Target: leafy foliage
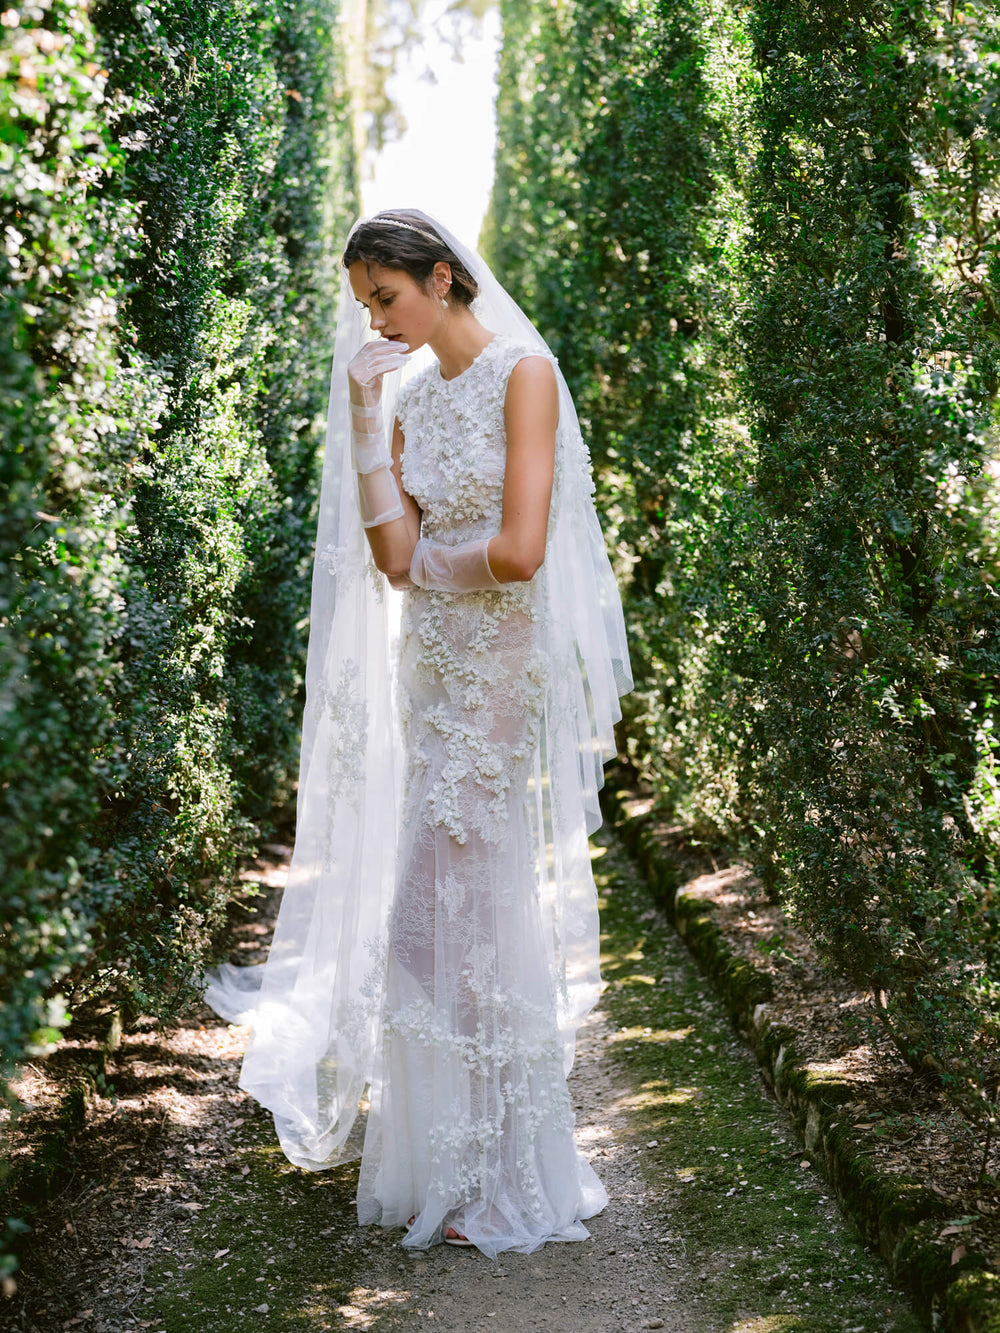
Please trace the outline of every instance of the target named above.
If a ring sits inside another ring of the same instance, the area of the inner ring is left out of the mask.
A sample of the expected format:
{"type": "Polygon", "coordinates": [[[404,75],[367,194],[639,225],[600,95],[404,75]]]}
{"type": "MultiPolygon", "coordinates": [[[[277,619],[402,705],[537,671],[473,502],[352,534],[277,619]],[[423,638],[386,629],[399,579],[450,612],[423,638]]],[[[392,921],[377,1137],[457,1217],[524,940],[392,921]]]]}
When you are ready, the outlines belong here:
{"type": "Polygon", "coordinates": [[[617,0],[534,7],[515,2],[505,5],[498,106],[497,178],[483,240],[505,281],[542,326],[573,389],[583,430],[592,450],[612,553],[626,595],[636,691],[626,698],[629,755],[700,828],[732,821],[731,739],[691,702],[712,675],[718,645],[709,607],[726,574],[712,575],[726,495],[743,484],[746,426],[738,417],[732,339],[740,235],[741,103],[752,83],[745,36],[723,3],[620,4],[617,0]],[[695,770],[700,778],[697,805],[687,802],[695,770]]]}
{"type": "Polygon", "coordinates": [[[995,540],[996,258],[986,258],[1000,182],[994,99],[1000,27],[989,9],[970,5],[961,15],[933,5],[817,6],[807,14],[783,1],[758,5],[751,27],[761,76],[760,147],[748,193],[747,308],[742,323],[746,392],[758,453],[738,540],[755,553],[737,587],[761,623],[742,672],[748,686],[739,715],[749,737],[740,778],[754,808],[758,869],[838,965],[873,994],[877,1015],[913,1068],[934,1073],[975,1121],[992,1121],[1000,1072],[996,890],[995,700],[1000,651],[995,540]]]}
{"type": "Polygon", "coordinates": [[[5,503],[0,514],[3,715],[0,1045],[6,1066],[50,1042],[68,1014],[99,1000],[163,1015],[177,1011],[210,957],[239,857],[268,835],[273,809],[288,802],[296,760],[330,320],[338,280],[332,242],[355,207],[356,182],[341,75],[335,0],[153,1],[40,0],[0,15],[5,241],[0,368],[7,447],[2,457],[5,503]]]}
{"type": "Polygon", "coordinates": [[[993,1130],[1000,1081],[997,882],[998,469],[996,428],[1000,26],[987,4],[886,3],[687,0],[562,0],[542,8],[505,0],[497,184],[484,237],[505,280],[540,319],[571,381],[602,478],[602,499],[625,594],[638,689],[628,702],[628,752],[697,836],[724,838],[751,858],[768,888],[810,932],[826,957],[872,995],[872,1014],[914,1070],[935,1077],[975,1125],[993,1130]]]}

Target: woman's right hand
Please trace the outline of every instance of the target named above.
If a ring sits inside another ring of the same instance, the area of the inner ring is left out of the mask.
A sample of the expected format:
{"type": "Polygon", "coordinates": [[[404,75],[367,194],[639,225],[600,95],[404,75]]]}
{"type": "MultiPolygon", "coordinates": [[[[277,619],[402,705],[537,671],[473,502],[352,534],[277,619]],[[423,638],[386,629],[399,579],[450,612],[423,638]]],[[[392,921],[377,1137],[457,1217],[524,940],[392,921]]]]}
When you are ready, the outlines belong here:
{"type": "Polygon", "coordinates": [[[405,353],[408,349],[408,344],[394,340],[373,339],[365,343],[352,359],[347,370],[352,400],[360,404],[371,404],[378,401],[381,395],[382,376],[404,365],[407,359],[405,353]]]}

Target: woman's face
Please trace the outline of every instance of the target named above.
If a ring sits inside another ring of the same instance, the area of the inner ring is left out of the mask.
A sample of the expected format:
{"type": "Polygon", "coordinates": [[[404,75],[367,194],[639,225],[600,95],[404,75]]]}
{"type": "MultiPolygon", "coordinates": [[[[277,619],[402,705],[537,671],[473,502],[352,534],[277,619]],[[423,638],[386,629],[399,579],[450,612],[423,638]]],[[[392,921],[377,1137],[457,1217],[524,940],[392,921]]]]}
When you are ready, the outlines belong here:
{"type": "Polygon", "coordinates": [[[356,298],[370,310],[370,327],[384,338],[404,341],[411,353],[426,344],[440,326],[445,310],[439,297],[423,290],[409,274],[401,269],[386,267],[372,261],[358,260],[349,267],[349,279],[356,298]]]}

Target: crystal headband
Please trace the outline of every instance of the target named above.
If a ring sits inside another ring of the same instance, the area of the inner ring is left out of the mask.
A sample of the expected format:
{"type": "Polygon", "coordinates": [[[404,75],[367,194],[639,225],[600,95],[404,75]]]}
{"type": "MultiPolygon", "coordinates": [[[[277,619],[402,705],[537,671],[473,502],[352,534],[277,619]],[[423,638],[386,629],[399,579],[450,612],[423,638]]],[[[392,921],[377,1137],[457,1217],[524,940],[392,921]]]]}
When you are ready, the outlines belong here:
{"type": "Polygon", "coordinates": [[[407,229],[424,236],[429,239],[434,239],[429,233],[402,221],[388,218],[375,217],[368,219],[368,224],[386,225],[390,225],[407,229]]]}

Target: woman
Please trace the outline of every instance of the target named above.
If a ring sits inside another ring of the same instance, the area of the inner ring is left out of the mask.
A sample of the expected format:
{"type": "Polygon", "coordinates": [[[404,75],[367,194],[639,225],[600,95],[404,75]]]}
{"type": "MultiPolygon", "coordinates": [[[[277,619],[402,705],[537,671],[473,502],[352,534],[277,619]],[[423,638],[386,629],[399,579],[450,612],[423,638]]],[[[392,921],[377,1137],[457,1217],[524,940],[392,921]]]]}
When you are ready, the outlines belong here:
{"type": "MultiPolygon", "coordinates": [[[[575,1146],[568,1086],[576,1029],[599,995],[597,908],[586,837],[601,822],[597,799],[622,694],[631,686],[621,609],[593,506],[589,462],[565,380],[543,340],[476,254],[418,210],[394,210],[354,224],[345,250],[314,581],[295,851],[254,1018],[240,1085],[272,1109],[284,1152],[305,1168],[321,1169],[358,1154],[356,1110],[369,1088],[358,1194],[359,1221],[408,1227],[403,1245],[473,1244],[489,1255],[588,1236],[582,1222],[607,1202],[603,1187],[575,1146]]],[[[206,998],[231,1017],[233,969],[222,969],[206,998]]]]}

